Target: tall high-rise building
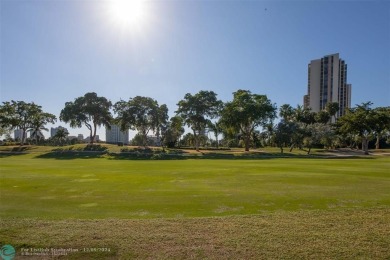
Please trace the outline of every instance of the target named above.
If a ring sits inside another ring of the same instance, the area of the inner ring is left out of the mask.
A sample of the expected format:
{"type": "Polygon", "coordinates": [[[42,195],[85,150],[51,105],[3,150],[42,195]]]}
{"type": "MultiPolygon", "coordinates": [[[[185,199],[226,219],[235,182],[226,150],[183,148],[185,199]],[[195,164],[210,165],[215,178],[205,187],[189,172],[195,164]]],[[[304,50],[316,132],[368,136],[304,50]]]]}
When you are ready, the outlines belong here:
{"type": "Polygon", "coordinates": [[[351,84],[347,84],[347,65],[344,60],[340,59],[338,53],[335,54],[327,55],[320,59],[312,60],[308,65],[308,89],[303,101],[305,108],[310,108],[315,112],[324,110],[328,102],[337,102],[339,105],[339,110],[336,116],[337,118],[345,114],[346,108],[351,108],[351,84]]]}
{"type": "Polygon", "coordinates": [[[129,144],[129,132],[128,130],[124,131],[121,131],[119,126],[117,125],[111,125],[111,129],[106,128],[106,142],[109,143],[116,144],[118,143],[129,144]]]}

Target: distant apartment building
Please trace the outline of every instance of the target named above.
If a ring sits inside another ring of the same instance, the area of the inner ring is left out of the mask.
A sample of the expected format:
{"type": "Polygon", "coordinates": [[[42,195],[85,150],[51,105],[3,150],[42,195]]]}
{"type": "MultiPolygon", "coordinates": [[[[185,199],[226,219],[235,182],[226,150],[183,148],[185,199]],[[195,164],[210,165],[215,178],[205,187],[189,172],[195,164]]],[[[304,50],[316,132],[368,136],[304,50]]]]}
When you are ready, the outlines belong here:
{"type": "Polygon", "coordinates": [[[347,65],[344,60],[340,59],[338,53],[335,54],[327,55],[320,59],[312,60],[308,65],[308,84],[307,93],[303,99],[305,109],[306,108],[310,108],[315,112],[324,110],[328,102],[337,102],[339,105],[339,110],[336,116],[337,118],[345,114],[347,108],[351,108],[351,84],[347,84],[347,65]]]}
{"type": "Polygon", "coordinates": [[[117,125],[111,125],[111,129],[106,128],[106,143],[116,144],[118,143],[129,144],[129,132],[128,130],[124,131],[121,131],[120,127],[117,125]]]}
{"type": "Polygon", "coordinates": [[[83,134],[78,134],[77,138],[79,141],[83,141],[84,139],[84,138],[83,134]]]}
{"type": "Polygon", "coordinates": [[[64,129],[68,132],[67,128],[60,126],[56,127],[51,127],[50,131],[50,135],[52,138],[55,134],[56,136],[57,131],[62,128],[63,129],[64,129]]]}

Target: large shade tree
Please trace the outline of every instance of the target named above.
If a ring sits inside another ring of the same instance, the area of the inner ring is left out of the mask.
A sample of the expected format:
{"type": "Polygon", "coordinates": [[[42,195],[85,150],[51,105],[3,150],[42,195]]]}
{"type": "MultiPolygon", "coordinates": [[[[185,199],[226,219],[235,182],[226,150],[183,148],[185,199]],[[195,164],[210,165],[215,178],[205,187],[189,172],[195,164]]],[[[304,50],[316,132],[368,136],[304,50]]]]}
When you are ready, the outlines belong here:
{"type": "Polygon", "coordinates": [[[251,137],[256,128],[260,126],[264,126],[276,117],[276,106],[268,99],[266,95],[253,94],[248,90],[239,90],[233,93],[233,101],[226,103],[221,114],[221,120],[225,126],[234,128],[240,131],[245,145],[245,151],[249,151],[251,137]]]}
{"type": "Polygon", "coordinates": [[[334,135],[334,131],[331,125],[330,124],[320,123],[315,123],[308,125],[306,129],[306,133],[303,141],[304,145],[308,148],[307,154],[310,154],[312,146],[315,145],[321,144],[329,148],[330,145],[332,145],[332,139],[334,140],[335,139],[334,135]]]}
{"type": "Polygon", "coordinates": [[[276,126],[274,130],[274,142],[280,149],[281,153],[283,153],[285,147],[291,144],[293,132],[296,130],[296,124],[293,122],[286,120],[282,119],[276,126]]]}
{"type": "Polygon", "coordinates": [[[159,135],[167,122],[168,118],[168,107],[164,104],[160,106],[157,101],[149,97],[135,96],[137,97],[131,98],[127,101],[122,100],[115,103],[114,108],[115,113],[117,113],[116,121],[120,126],[123,131],[129,129],[133,130],[137,130],[139,135],[142,137],[142,142],[145,147],[147,144],[147,136],[151,130],[152,131],[159,135]]]}
{"type": "Polygon", "coordinates": [[[76,98],[73,102],[66,102],[64,107],[61,111],[60,116],[60,120],[66,123],[69,123],[72,128],[81,128],[84,124],[90,132],[90,143],[93,144],[95,140],[97,127],[104,126],[110,128],[112,119],[110,108],[112,107],[112,103],[104,97],[99,97],[95,92],[90,92],[81,97],[76,98]]]}
{"type": "Polygon", "coordinates": [[[366,102],[353,108],[347,109],[346,114],[338,119],[337,123],[338,129],[341,133],[348,133],[355,134],[361,141],[362,145],[362,149],[366,155],[368,152],[368,143],[370,139],[374,136],[375,128],[375,122],[376,118],[373,109],[371,108],[372,102],[366,102]]]}
{"type": "Polygon", "coordinates": [[[0,127],[6,129],[18,129],[22,130],[22,135],[21,146],[25,143],[27,131],[31,129],[37,128],[37,121],[39,121],[40,127],[48,123],[53,123],[57,120],[55,116],[42,110],[42,107],[34,103],[27,103],[23,101],[16,101],[12,100],[11,102],[3,102],[3,105],[0,106],[0,127]]]}
{"type": "Polygon", "coordinates": [[[385,132],[389,132],[390,130],[390,107],[378,107],[373,110],[373,124],[372,128],[374,132],[375,138],[376,136],[376,141],[375,145],[376,149],[380,149],[380,141],[385,132]]]}
{"type": "Polygon", "coordinates": [[[201,136],[204,135],[206,127],[210,124],[211,120],[217,117],[221,108],[223,104],[222,101],[218,100],[216,92],[210,91],[201,91],[193,95],[188,92],[184,97],[184,99],[179,101],[178,106],[176,113],[183,118],[185,124],[193,130],[193,135],[195,143],[195,147],[198,152],[199,150],[201,136]]]}

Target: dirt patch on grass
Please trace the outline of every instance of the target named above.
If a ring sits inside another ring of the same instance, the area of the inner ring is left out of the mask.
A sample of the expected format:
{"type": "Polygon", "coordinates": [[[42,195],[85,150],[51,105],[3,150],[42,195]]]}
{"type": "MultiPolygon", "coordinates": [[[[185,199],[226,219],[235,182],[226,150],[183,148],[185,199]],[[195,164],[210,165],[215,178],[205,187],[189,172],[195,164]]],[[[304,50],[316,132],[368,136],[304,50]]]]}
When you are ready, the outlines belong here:
{"type": "Polygon", "coordinates": [[[65,259],[197,259],[278,259],[282,258],[297,259],[390,259],[390,209],[372,209],[366,210],[319,211],[279,212],[253,216],[238,216],[211,218],[193,218],[130,220],[118,219],[96,220],[68,220],[10,219],[1,221],[1,244],[10,244],[14,246],[19,256],[22,248],[71,248],[81,250],[67,255],[65,259]],[[86,248],[106,248],[110,251],[82,251],[86,248]]]}

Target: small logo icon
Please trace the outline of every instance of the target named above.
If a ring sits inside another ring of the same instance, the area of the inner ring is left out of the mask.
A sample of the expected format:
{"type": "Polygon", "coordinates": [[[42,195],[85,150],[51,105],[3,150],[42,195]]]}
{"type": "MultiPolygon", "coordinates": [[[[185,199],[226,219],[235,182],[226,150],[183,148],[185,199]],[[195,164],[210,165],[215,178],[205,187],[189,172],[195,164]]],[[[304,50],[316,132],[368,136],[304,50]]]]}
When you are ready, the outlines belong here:
{"type": "Polygon", "coordinates": [[[1,247],[0,256],[3,260],[10,260],[14,259],[16,252],[13,246],[9,245],[5,245],[1,247]]]}

